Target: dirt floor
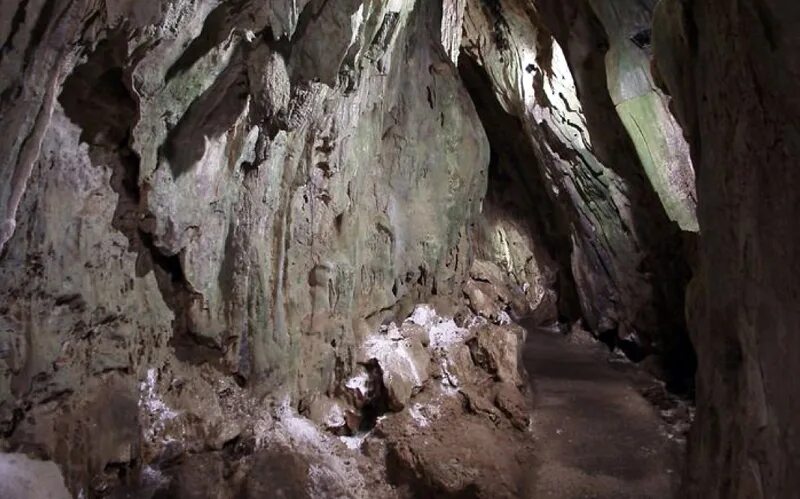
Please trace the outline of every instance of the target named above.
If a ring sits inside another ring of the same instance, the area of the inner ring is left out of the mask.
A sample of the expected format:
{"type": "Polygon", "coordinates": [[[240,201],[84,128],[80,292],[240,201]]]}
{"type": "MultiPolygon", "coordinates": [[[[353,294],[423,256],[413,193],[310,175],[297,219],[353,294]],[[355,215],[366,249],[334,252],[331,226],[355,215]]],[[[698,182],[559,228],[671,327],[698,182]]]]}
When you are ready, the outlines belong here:
{"type": "Polygon", "coordinates": [[[533,385],[534,403],[532,422],[536,445],[537,463],[534,498],[632,498],[657,499],[675,497],[679,480],[682,442],[671,433],[658,408],[646,399],[642,372],[634,367],[610,363],[608,349],[597,343],[571,341],[566,335],[531,328],[524,350],[524,362],[533,385]]]}

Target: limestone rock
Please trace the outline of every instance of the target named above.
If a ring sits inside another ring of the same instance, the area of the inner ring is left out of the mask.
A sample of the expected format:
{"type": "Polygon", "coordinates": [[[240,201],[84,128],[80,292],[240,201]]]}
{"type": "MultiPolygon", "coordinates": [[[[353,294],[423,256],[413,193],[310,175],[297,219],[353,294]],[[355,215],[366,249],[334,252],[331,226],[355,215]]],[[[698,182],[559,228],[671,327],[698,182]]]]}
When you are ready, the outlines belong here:
{"type": "Polygon", "coordinates": [[[695,175],[687,144],[682,130],[669,111],[669,98],[659,91],[653,81],[650,69],[651,43],[651,22],[654,2],[645,3],[626,0],[612,3],[606,0],[596,0],[589,3],[608,35],[610,47],[605,57],[609,92],[613,103],[635,147],[643,168],[660,199],[669,217],[676,222],[683,230],[697,232],[699,228],[696,213],[695,175]]]}
{"type": "Polygon", "coordinates": [[[495,263],[483,260],[477,259],[472,262],[470,269],[470,277],[474,280],[491,283],[503,283],[506,279],[506,275],[495,263]]]}
{"type": "Polygon", "coordinates": [[[800,6],[791,0],[737,3],[718,0],[689,4],[672,0],[661,2],[657,10],[653,36],[658,77],[672,97],[672,106],[688,138],[697,167],[698,215],[701,231],[694,277],[688,291],[688,314],[698,358],[696,424],[690,433],[687,496],[695,498],[725,495],[756,498],[791,497],[800,488],[795,449],[800,448],[798,364],[800,315],[800,239],[797,234],[798,202],[800,139],[797,133],[800,105],[795,76],[800,73],[800,34],[789,27],[800,23],[800,6]]]}
{"type": "Polygon", "coordinates": [[[311,398],[311,400],[304,403],[305,408],[304,415],[321,427],[335,434],[345,434],[358,429],[358,418],[348,417],[348,410],[340,401],[324,396],[315,394],[311,398]],[[354,423],[352,427],[349,423],[354,423]]]}
{"type": "Polygon", "coordinates": [[[386,331],[381,334],[368,338],[362,347],[363,363],[376,362],[382,374],[382,380],[388,396],[390,409],[400,410],[405,407],[415,390],[419,389],[429,377],[430,363],[430,357],[427,350],[422,344],[419,338],[403,338],[396,326],[392,324],[386,331]]]}
{"type": "Polygon", "coordinates": [[[379,391],[382,387],[382,374],[375,369],[368,369],[363,366],[359,366],[344,383],[344,392],[346,397],[352,404],[355,408],[360,409],[367,403],[376,397],[379,391]]]}
{"type": "Polygon", "coordinates": [[[500,410],[510,421],[513,426],[519,430],[524,431],[529,427],[530,419],[530,413],[529,408],[530,402],[518,386],[512,383],[501,383],[496,390],[495,397],[495,404],[500,410]]]}
{"type": "MultiPolygon", "coordinates": [[[[576,316],[576,307],[591,330],[625,336],[633,329],[645,338],[645,342],[684,353],[687,345],[681,294],[688,272],[679,249],[680,241],[652,184],[640,173],[645,169],[630,136],[610,98],[603,49],[609,42],[588,2],[537,1],[537,15],[531,16],[528,4],[515,0],[502,0],[488,4],[476,0],[467,2],[460,68],[484,121],[506,132],[514,130],[516,140],[490,133],[493,150],[508,151],[499,164],[510,163],[498,177],[521,191],[513,197],[532,197],[539,209],[525,209],[536,222],[532,236],[548,240],[558,274],[559,316],[576,316]],[[657,300],[657,296],[670,296],[669,300],[657,300]]],[[[690,186],[688,157],[655,160],[642,149],[642,156],[660,176],[673,176],[665,167],[680,169],[674,176],[686,180],[685,184],[662,182],[678,210],[687,215],[693,197],[681,188],[690,186]]],[[[511,225],[503,222],[509,209],[500,191],[494,198],[495,227],[501,228],[497,254],[517,266],[507,238],[511,225]]],[[[647,65],[628,66],[619,73],[626,78],[628,69],[637,74],[647,71],[647,65]]],[[[673,139],[658,136],[651,149],[673,139]]],[[[669,137],[681,137],[676,127],[671,126],[669,137]]]]}
{"type": "Polygon", "coordinates": [[[503,311],[502,304],[504,303],[500,300],[499,293],[496,287],[488,283],[484,283],[471,280],[464,286],[464,292],[468,299],[472,310],[477,314],[488,319],[498,319],[503,311]]]}
{"type": "MultiPolygon", "coordinates": [[[[504,271],[494,262],[475,258],[470,269],[470,279],[464,286],[463,290],[473,312],[496,323],[509,323],[512,318],[520,318],[535,317],[537,322],[544,320],[552,313],[547,309],[553,305],[549,300],[548,294],[553,291],[544,288],[547,284],[536,290],[532,289],[529,282],[517,283],[517,279],[511,271],[504,271]]],[[[536,274],[539,269],[525,269],[524,274],[536,274]]],[[[533,263],[535,258],[532,254],[526,260],[528,264],[533,263]]],[[[531,250],[526,244],[523,248],[531,250]]]]}
{"type": "Polygon", "coordinates": [[[419,407],[419,418],[412,415],[401,415],[380,425],[379,430],[387,441],[387,457],[392,469],[396,470],[393,478],[398,486],[407,487],[412,496],[429,497],[439,495],[457,496],[466,494],[482,497],[508,498],[524,496],[528,486],[525,478],[532,476],[519,464],[529,450],[525,440],[513,438],[479,416],[465,415],[457,399],[450,398],[440,401],[435,410],[419,407]]]}
{"type": "MultiPolygon", "coordinates": [[[[650,2],[573,2],[502,0],[387,1],[255,0],[114,0],[65,2],[9,0],[0,5],[0,418],[3,449],[34,449],[60,466],[71,494],[108,495],[124,486],[117,470],[141,469],[148,491],[168,486],[175,496],[224,495],[346,496],[350,467],[317,459],[341,451],[388,409],[398,418],[429,420],[428,441],[415,441],[405,428],[386,444],[401,470],[428,492],[470,493],[492,489],[478,474],[489,470],[499,495],[518,495],[516,452],[479,454],[524,426],[518,360],[524,336],[507,322],[524,317],[538,324],[583,318],[591,331],[641,339],[645,349],[685,341],[682,296],[687,275],[679,231],[671,219],[692,230],[691,165],[678,127],[667,111],[672,104],[694,148],[708,126],[696,114],[694,71],[679,72],[681,61],[693,59],[684,17],[671,13],[669,42],[686,42],[653,78],[639,25],[650,2]],[[425,398],[435,389],[452,397],[445,413],[465,419],[449,434],[425,398]],[[475,450],[462,457],[455,451],[463,432],[475,450]],[[459,389],[482,416],[461,411],[459,389]],[[672,102],[654,86],[655,79],[669,86],[672,102]]],[[[753,338],[742,332],[728,357],[747,359],[746,393],[766,399],[756,360],[736,353],[753,338]]],[[[710,259],[701,264],[696,293],[712,296],[710,259]]],[[[703,161],[732,160],[703,141],[703,161]]],[[[701,189],[723,182],[716,173],[698,177],[701,189]]],[[[784,35],[765,18],[781,57],[784,35]]],[[[716,303],[707,297],[692,313],[702,318],[716,303]]],[[[741,138],[736,152],[752,159],[750,143],[741,138]]],[[[760,255],[761,248],[738,242],[743,255],[760,255]]],[[[761,420],[721,427],[770,428],[761,420]]],[[[725,106],[713,99],[711,116],[726,115],[725,106]]],[[[769,154],[752,164],[785,164],[769,154]]],[[[705,343],[701,352],[710,359],[722,355],[705,343]]],[[[704,416],[729,402],[714,400],[704,416]]],[[[712,224],[714,214],[701,212],[701,223],[712,224]]],[[[714,234],[712,248],[729,251],[714,234]]],[[[763,254],[783,258],[775,247],[763,254]]]]}
{"type": "MultiPolygon", "coordinates": [[[[91,3],[4,2],[0,10],[3,55],[0,61],[0,178],[0,276],[0,427],[15,445],[40,448],[64,467],[70,489],[111,464],[132,461],[138,433],[143,434],[146,459],[173,456],[203,447],[217,449],[240,436],[258,412],[261,400],[286,388],[296,396],[327,392],[355,369],[362,330],[376,330],[400,303],[419,303],[437,291],[457,293],[469,267],[469,223],[478,215],[485,188],[489,152],[483,128],[452,61],[459,34],[463,1],[444,12],[433,2],[200,1],[149,2],[109,0],[91,3]],[[133,404],[131,424],[112,421],[108,440],[88,459],[78,460],[70,453],[98,420],[97,400],[107,394],[107,383],[118,388],[112,407],[133,404]],[[165,411],[142,415],[135,408],[152,368],[158,373],[152,394],[165,411]],[[186,381],[205,369],[202,383],[186,381]],[[73,415],[59,423],[59,410],[73,415]],[[167,446],[161,436],[180,440],[167,446]]],[[[412,335],[403,340],[416,366],[387,382],[398,407],[427,378],[423,342],[412,335]]]]}
{"type": "Polygon", "coordinates": [[[503,420],[503,416],[491,399],[487,397],[483,390],[478,387],[472,386],[465,386],[459,390],[459,394],[463,397],[466,410],[470,413],[486,419],[496,426],[503,420]]]}
{"type": "Polygon", "coordinates": [[[68,499],[72,497],[65,485],[63,476],[55,463],[32,460],[23,454],[12,454],[0,453],[0,496],[18,499],[37,499],[41,498],[60,499],[68,499]]]}
{"type": "Polygon", "coordinates": [[[469,347],[472,358],[475,364],[488,372],[502,382],[521,386],[523,381],[521,374],[520,358],[522,346],[524,342],[524,333],[519,327],[497,326],[488,324],[476,329],[474,337],[468,341],[469,347]]]}

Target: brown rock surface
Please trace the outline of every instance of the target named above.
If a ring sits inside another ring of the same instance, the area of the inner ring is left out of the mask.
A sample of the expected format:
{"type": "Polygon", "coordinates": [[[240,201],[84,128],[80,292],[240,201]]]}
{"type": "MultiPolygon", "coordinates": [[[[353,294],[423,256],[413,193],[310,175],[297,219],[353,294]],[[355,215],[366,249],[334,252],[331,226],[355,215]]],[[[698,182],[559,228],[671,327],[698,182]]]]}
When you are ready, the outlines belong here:
{"type": "Polygon", "coordinates": [[[653,36],[659,77],[673,98],[673,108],[687,135],[697,167],[700,232],[697,269],[689,290],[689,318],[698,355],[697,418],[690,439],[688,497],[716,497],[795,498],[800,487],[797,470],[800,445],[800,387],[796,375],[800,361],[800,239],[797,235],[800,143],[800,96],[796,90],[800,66],[799,4],[791,0],[733,2],[722,0],[692,3],[665,0],[658,9],[653,36]]]}
{"type": "Polygon", "coordinates": [[[386,420],[375,430],[385,439],[388,448],[387,463],[390,480],[409,487],[411,492],[418,497],[455,497],[504,498],[525,497],[530,486],[528,481],[531,477],[526,464],[530,461],[533,450],[527,439],[514,436],[515,430],[505,430],[509,423],[498,420],[488,423],[485,415],[465,413],[459,397],[445,397],[426,404],[424,400],[412,411],[386,420]]]}
{"type": "Polygon", "coordinates": [[[473,362],[495,377],[498,381],[519,386],[523,384],[523,371],[520,362],[520,356],[525,339],[525,331],[517,325],[501,326],[487,325],[475,328],[474,337],[468,343],[473,362]]]}

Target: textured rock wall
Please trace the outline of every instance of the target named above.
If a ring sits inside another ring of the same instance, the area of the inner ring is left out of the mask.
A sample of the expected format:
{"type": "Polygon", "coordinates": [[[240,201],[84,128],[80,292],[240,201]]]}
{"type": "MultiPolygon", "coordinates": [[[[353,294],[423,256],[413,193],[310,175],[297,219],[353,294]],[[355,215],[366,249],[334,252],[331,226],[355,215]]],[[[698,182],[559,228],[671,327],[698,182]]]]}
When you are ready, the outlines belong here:
{"type": "MultiPolygon", "coordinates": [[[[467,3],[461,67],[485,80],[475,87],[492,88],[501,108],[519,122],[529,153],[521,155],[525,162],[516,165],[528,186],[540,186],[536,204],[546,220],[539,230],[550,243],[552,256],[560,263],[560,274],[572,280],[581,312],[590,329],[612,339],[619,338],[643,346],[644,350],[666,352],[670,367],[681,378],[691,377],[693,367],[684,325],[682,292],[687,276],[679,232],[666,216],[674,216],[667,197],[688,214],[694,210],[692,181],[664,189],[644,174],[651,168],[666,176],[692,176],[690,161],[652,161],[650,154],[636,148],[629,129],[624,126],[625,115],[612,96],[632,86],[609,77],[614,59],[603,27],[587,3],[539,2],[534,4],[510,0],[467,3]]],[[[651,79],[645,55],[637,53],[638,91],[651,79]]],[[[570,295],[569,286],[559,286],[564,311],[563,300],[570,295]]],[[[626,66],[615,71],[620,78],[633,69],[626,66]]],[[[653,98],[662,106],[660,96],[648,86],[653,98]]],[[[609,20],[618,24],[628,20],[623,16],[609,20]]],[[[668,137],[656,136],[664,148],[668,137]]],[[[648,12],[640,12],[640,17],[648,18],[648,12]]],[[[696,225],[689,221],[686,228],[696,225]]]]}
{"type": "MultiPolygon", "coordinates": [[[[281,390],[297,395],[326,390],[353,369],[354,349],[365,334],[431,294],[458,291],[470,265],[467,223],[477,212],[485,190],[488,147],[480,122],[441,40],[454,36],[437,3],[402,2],[223,2],[207,1],[109,2],[4,2],[2,8],[2,143],[0,217],[4,220],[0,266],[0,421],[9,443],[66,462],[71,477],[102,470],[108,462],[125,462],[136,456],[137,410],[144,380],[152,368],[175,377],[201,363],[261,394],[281,390]],[[112,428],[105,443],[88,438],[97,425],[112,428]]],[[[154,376],[149,391],[172,390],[168,377],[154,376]]]]}
{"type": "Polygon", "coordinates": [[[592,331],[650,352],[685,353],[682,292],[686,277],[679,227],[693,229],[692,169],[663,95],[653,88],[640,26],[650,15],[650,4],[528,2],[513,0],[378,1],[120,0],[10,0],[0,3],[0,179],[0,285],[0,426],[3,446],[56,460],[65,472],[68,488],[100,494],[145,464],[192,470],[192,459],[221,467],[220,453],[253,453],[263,439],[265,412],[326,417],[318,402],[334,403],[358,365],[365,340],[428,300],[447,302],[462,320],[465,305],[497,324],[534,312],[539,323],[583,318],[592,331]]]}
{"type": "Polygon", "coordinates": [[[476,223],[472,242],[475,258],[496,263],[534,300],[546,300],[545,307],[536,307],[533,322],[550,325],[554,321],[580,315],[574,283],[570,274],[562,271],[559,267],[570,269],[570,241],[568,235],[560,233],[560,213],[553,205],[533,160],[535,153],[519,119],[507,113],[501,106],[485,73],[469,57],[460,59],[459,69],[465,85],[469,91],[488,136],[491,149],[487,193],[483,203],[482,214],[476,223]]]}
{"type": "Polygon", "coordinates": [[[669,98],[655,88],[649,64],[652,56],[650,33],[654,2],[636,2],[601,0],[585,2],[540,0],[536,5],[541,21],[563,48],[582,104],[594,152],[604,165],[618,175],[633,209],[622,216],[626,224],[636,228],[635,233],[644,256],[643,263],[637,270],[644,273],[653,287],[653,295],[658,311],[656,330],[647,335],[665,355],[665,365],[679,390],[690,386],[695,367],[694,355],[684,320],[684,290],[690,273],[687,263],[691,258],[694,239],[690,232],[696,230],[694,174],[685,139],[671,115],[666,113],[669,98]],[[679,236],[667,217],[677,223],[685,232],[679,236]],[[634,109],[625,106],[633,102],[644,103],[634,109]]]}
{"type": "Polygon", "coordinates": [[[609,47],[605,55],[606,77],[611,99],[635,147],[642,166],[671,220],[676,221],[683,230],[695,232],[699,230],[695,212],[696,208],[695,178],[688,145],[678,124],[668,110],[668,99],[656,88],[651,75],[651,23],[656,0],[651,0],[644,2],[629,0],[618,1],[594,0],[590,4],[607,34],[609,47]]]}
{"type": "Polygon", "coordinates": [[[697,421],[690,440],[689,497],[795,497],[800,483],[797,467],[800,444],[800,394],[796,375],[800,362],[800,306],[800,240],[797,235],[800,143],[800,99],[797,92],[800,40],[796,27],[800,21],[800,4],[793,1],[741,1],[712,0],[703,2],[663,1],[658,10],[654,32],[655,50],[659,77],[673,97],[673,108],[687,133],[697,169],[700,233],[696,276],[691,285],[689,315],[698,356],[697,397],[697,421]]]}

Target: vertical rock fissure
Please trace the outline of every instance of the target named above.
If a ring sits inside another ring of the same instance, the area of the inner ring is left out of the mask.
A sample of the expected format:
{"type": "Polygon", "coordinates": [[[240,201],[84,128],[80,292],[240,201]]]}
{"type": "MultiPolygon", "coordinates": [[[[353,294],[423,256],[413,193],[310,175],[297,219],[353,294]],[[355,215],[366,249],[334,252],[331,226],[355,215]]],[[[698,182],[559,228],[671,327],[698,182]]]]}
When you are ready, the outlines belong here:
{"type": "MultiPolygon", "coordinates": [[[[571,267],[572,247],[566,221],[546,188],[546,180],[542,178],[533,147],[519,119],[507,113],[498,102],[485,71],[468,56],[463,53],[459,58],[459,72],[471,96],[489,139],[491,158],[489,165],[487,193],[480,222],[485,232],[491,231],[496,220],[507,220],[522,226],[529,234],[535,259],[556,269],[555,275],[546,277],[557,292],[557,318],[559,322],[570,323],[580,319],[580,306],[571,267]]],[[[488,241],[475,241],[479,249],[478,258],[492,258],[483,246],[491,245],[491,236],[483,235],[488,241]]]]}

